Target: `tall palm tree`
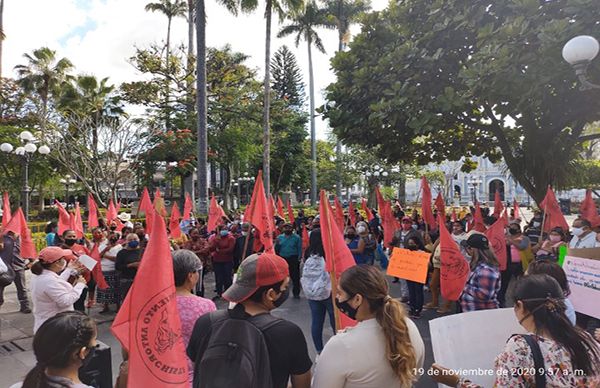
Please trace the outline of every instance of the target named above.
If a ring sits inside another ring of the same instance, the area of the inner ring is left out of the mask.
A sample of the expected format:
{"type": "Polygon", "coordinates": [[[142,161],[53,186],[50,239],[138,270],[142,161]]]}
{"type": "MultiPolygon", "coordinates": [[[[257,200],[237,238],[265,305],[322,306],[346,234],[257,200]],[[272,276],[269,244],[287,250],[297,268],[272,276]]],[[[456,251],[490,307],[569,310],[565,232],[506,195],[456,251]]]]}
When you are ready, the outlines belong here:
{"type": "MultiPolygon", "coordinates": [[[[196,80],[197,98],[196,102],[197,114],[197,187],[198,209],[199,214],[208,214],[208,201],[207,148],[208,144],[207,131],[207,100],[206,77],[206,13],[204,0],[195,0],[195,17],[197,53],[196,58],[196,69],[197,75],[196,80]]],[[[246,12],[253,11],[257,6],[257,0],[216,0],[234,15],[238,15],[239,11],[246,12]]]]}
{"type": "MultiPolygon", "coordinates": [[[[357,21],[360,16],[371,9],[370,0],[328,0],[326,6],[329,23],[338,30],[338,52],[344,50],[350,36],[350,26],[357,21]]],[[[342,180],[341,182],[342,170],[341,161],[342,151],[341,142],[337,139],[336,146],[336,163],[337,173],[336,196],[341,197],[342,180]]]]}
{"type": "Polygon", "coordinates": [[[309,94],[310,116],[311,152],[311,205],[315,206],[317,195],[317,177],[315,111],[314,80],[312,57],[312,44],[322,53],[326,52],[321,39],[315,28],[328,25],[326,15],[317,5],[313,0],[306,5],[304,13],[293,15],[291,18],[291,23],[283,27],[278,34],[278,37],[283,37],[291,35],[295,35],[295,44],[298,48],[301,39],[306,40],[308,51],[309,77],[309,94]]]}
{"type": "Polygon", "coordinates": [[[41,120],[43,130],[45,127],[49,97],[53,93],[69,78],[68,73],[73,69],[73,65],[68,59],[64,58],[57,60],[56,56],[56,52],[46,47],[41,48],[33,51],[32,55],[28,54],[23,54],[29,64],[14,66],[19,78],[18,82],[26,91],[36,93],[39,97],[42,103],[41,120]]]}
{"type": "Polygon", "coordinates": [[[265,53],[265,65],[263,112],[263,173],[265,190],[270,193],[270,76],[271,48],[271,35],[272,17],[273,11],[276,11],[281,21],[288,15],[292,15],[301,11],[304,6],[304,0],[266,0],[265,14],[266,24],[265,53]]]}
{"type": "Polygon", "coordinates": [[[4,0],[0,0],[0,81],[2,77],[2,58],[3,40],[5,39],[5,35],[3,25],[3,18],[4,0]]]}

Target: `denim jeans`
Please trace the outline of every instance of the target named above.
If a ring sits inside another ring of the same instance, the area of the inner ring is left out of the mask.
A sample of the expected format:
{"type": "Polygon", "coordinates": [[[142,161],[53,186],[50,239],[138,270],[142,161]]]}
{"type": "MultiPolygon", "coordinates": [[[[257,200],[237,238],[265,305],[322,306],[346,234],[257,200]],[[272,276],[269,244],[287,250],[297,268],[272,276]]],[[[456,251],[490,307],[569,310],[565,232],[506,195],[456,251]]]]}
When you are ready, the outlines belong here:
{"type": "Polygon", "coordinates": [[[407,281],[408,290],[409,294],[410,308],[411,312],[418,313],[422,311],[424,299],[423,284],[416,282],[411,281],[407,281]]]}
{"type": "Polygon", "coordinates": [[[213,270],[214,268],[217,295],[221,296],[223,292],[227,290],[232,284],[233,278],[233,261],[228,262],[213,262],[213,270]]]}
{"type": "MultiPolygon", "coordinates": [[[[29,308],[29,301],[27,292],[28,292],[25,275],[25,271],[21,270],[15,270],[15,275],[14,284],[17,290],[17,296],[20,303],[21,309],[25,308],[29,308]]],[[[0,287],[0,306],[4,303],[4,287],[0,287]]]]}
{"type": "Polygon", "coordinates": [[[308,300],[312,318],[311,325],[311,332],[314,345],[318,354],[323,350],[323,329],[325,317],[325,314],[328,313],[331,327],[335,334],[335,323],[332,299],[330,297],[322,301],[312,300],[308,300]]]}

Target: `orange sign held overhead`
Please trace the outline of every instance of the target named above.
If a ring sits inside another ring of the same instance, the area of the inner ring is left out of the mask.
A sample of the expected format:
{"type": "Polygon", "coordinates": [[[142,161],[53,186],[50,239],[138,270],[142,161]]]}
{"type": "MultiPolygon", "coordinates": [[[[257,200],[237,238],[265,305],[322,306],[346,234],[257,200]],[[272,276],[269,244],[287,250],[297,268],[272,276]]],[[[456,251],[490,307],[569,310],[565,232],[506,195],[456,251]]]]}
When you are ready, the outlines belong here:
{"type": "Polygon", "coordinates": [[[413,251],[406,249],[398,248],[394,248],[389,263],[387,270],[388,275],[416,282],[425,284],[427,276],[430,253],[422,251],[413,251]]]}

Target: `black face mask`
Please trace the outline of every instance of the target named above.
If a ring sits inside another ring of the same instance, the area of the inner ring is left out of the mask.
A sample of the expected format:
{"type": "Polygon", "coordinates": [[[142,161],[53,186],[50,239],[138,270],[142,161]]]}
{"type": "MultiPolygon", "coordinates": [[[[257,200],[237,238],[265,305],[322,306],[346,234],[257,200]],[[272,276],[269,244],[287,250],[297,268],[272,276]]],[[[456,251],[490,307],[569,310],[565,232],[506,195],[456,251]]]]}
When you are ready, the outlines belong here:
{"type": "Polygon", "coordinates": [[[347,233],[346,238],[351,239],[353,239],[357,236],[354,234],[348,234],[347,233]]]}
{"type": "Polygon", "coordinates": [[[509,233],[512,235],[516,235],[519,234],[519,230],[517,229],[509,229],[509,233]]]}
{"type": "Polygon", "coordinates": [[[291,235],[292,234],[292,230],[286,230],[285,229],[284,234],[288,235],[291,235]]]}
{"type": "Polygon", "coordinates": [[[69,247],[74,245],[75,244],[77,240],[75,239],[65,239],[65,245],[69,246],[69,247]]]}
{"type": "Polygon", "coordinates": [[[289,287],[282,291],[281,294],[276,301],[275,299],[273,303],[276,308],[280,307],[288,298],[289,296],[289,287]]]}
{"type": "Polygon", "coordinates": [[[359,308],[355,308],[351,306],[348,302],[350,298],[342,302],[338,301],[337,297],[335,300],[336,307],[344,314],[355,321],[357,313],[359,308]]]}
{"type": "Polygon", "coordinates": [[[82,368],[84,368],[89,365],[89,364],[92,360],[94,356],[96,351],[96,347],[90,347],[89,350],[88,354],[82,360],[82,368]]]}
{"type": "Polygon", "coordinates": [[[110,228],[108,228],[112,231],[115,231],[117,228],[117,226],[110,226],[110,228]]]}
{"type": "Polygon", "coordinates": [[[414,251],[418,250],[418,247],[415,245],[408,245],[408,249],[412,251],[414,251]]]}
{"type": "Polygon", "coordinates": [[[112,238],[111,237],[110,242],[114,244],[117,243],[118,239],[119,238],[112,238]]]}

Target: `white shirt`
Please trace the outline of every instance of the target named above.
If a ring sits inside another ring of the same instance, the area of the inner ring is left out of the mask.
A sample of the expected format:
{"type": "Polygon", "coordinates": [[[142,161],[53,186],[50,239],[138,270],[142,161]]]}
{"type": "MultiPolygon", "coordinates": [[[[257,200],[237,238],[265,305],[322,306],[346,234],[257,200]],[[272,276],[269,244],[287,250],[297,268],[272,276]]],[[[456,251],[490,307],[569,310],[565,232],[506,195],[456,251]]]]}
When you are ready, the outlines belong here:
{"type": "MultiPolygon", "coordinates": [[[[106,252],[105,254],[106,254],[115,258],[114,260],[110,260],[106,258],[102,257],[101,262],[101,270],[105,272],[112,271],[116,270],[115,269],[116,254],[123,248],[121,244],[117,244],[106,252]]],[[[103,249],[105,248],[104,246],[103,249]]]]}
{"type": "Polygon", "coordinates": [[[590,232],[581,239],[577,236],[573,236],[573,237],[569,243],[569,248],[573,249],[592,248],[596,247],[596,232],[590,232]]]}
{"type": "MultiPolygon", "coordinates": [[[[376,319],[370,319],[359,323],[353,328],[348,328],[345,332],[339,333],[330,339],[325,346],[317,362],[313,381],[312,388],[377,388],[400,387],[400,383],[386,358],[386,345],[383,331],[376,319]]],[[[416,326],[409,318],[405,319],[408,330],[410,341],[414,349],[417,362],[416,368],[422,368],[424,361],[424,343],[416,326]]]]}
{"type": "Polygon", "coordinates": [[[61,312],[73,310],[73,304],[78,300],[87,285],[78,282],[74,287],[67,280],[71,274],[71,270],[66,269],[60,276],[53,272],[45,269],[39,276],[33,276],[31,287],[31,292],[33,304],[34,325],[33,332],[36,332],[43,322],[61,312]]]}

